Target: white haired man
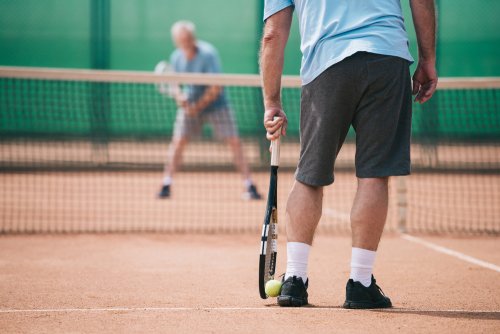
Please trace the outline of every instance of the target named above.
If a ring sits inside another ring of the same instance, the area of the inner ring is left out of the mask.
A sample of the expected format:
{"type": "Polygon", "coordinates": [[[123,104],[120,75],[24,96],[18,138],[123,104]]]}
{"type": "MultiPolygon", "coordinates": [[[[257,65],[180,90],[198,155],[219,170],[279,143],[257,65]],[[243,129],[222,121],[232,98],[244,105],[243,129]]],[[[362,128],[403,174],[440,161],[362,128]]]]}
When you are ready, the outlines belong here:
{"type": "MultiPolygon", "coordinates": [[[[242,196],[246,199],[258,199],[262,198],[252,180],[249,168],[244,156],[241,143],[236,126],[233,113],[229,106],[223,87],[217,86],[195,85],[185,85],[180,89],[175,89],[174,94],[178,107],[173,137],[168,154],[168,160],[165,166],[163,183],[158,198],[169,198],[171,194],[171,188],[173,181],[173,177],[179,166],[185,146],[192,137],[199,135],[204,123],[210,124],[216,137],[226,142],[232,151],[235,164],[242,175],[245,191],[242,196]]],[[[185,73],[220,73],[221,69],[219,57],[215,48],[209,43],[196,39],[195,26],[191,21],[178,21],[171,27],[171,33],[176,49],[170,56],[170,66],[174,72],[185,73]]]]}

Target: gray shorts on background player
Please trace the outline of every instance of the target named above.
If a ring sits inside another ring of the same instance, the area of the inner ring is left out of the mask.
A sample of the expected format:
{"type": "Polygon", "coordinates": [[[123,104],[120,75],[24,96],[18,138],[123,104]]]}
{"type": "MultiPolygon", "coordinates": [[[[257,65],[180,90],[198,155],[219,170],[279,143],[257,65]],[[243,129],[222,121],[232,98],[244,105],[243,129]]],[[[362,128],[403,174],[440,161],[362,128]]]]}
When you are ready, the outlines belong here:
{"type": "Polygon", "coordinates": [[[182,108],[178,110],[174,127],[174,138],[185,138],[192,139],[200,137],[202,129],[204,124],[209,123],[212,127],[215,138],[222,140],[234,137],[238,137],[238,131],[236,127],[233,113],[231,109],[223,108],[224,109],[219,109],[208,112],[204,112],[195,116],[187,116],[182,108]]]}

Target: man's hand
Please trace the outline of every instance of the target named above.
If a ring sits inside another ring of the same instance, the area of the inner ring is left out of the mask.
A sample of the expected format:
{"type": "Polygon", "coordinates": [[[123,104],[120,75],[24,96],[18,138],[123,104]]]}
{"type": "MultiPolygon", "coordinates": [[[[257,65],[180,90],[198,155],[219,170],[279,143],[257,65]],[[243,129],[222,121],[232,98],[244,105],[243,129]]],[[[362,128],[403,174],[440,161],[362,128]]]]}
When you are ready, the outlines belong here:
{"type": "Polygon", "coordinates": [[[413,76],[413,87],[412,92],[415,96],[415,102],[423,103],[431,98],[436,88],[438,79],[435,66],[436,62],[436,49],[435,45],[436,33],[436,17],[434,0],[410,0],[410,5],[417,38],[419,58],[418,66],[413,76]]]}
{"type": "Polygon", "coordinates": [[[415,95],[415,102],[423,103],[430,99],[434,93],[436,89],[438,80],[437,74],[434,62],[419,62],[416,70],[413,76],[413,83],[412,94],[415,95]]]}
{"type": "Polygon", "coordinates": [[[200,113],[200,109],[198,109],[194,103],[186,103],[186,106],[183,108],[186,115],[190,117],[194,117],[198,115],[200,113]]]}
{"type": "Polygon", "coordinates": [[[187,106],[188,102],[188,100],[184,93],[178,92],[177,93],[175,96],[175,99],[176,103],[179,108],[183,108],[183,109],[187,106]]]}
{"type": "Polygon", "coordinates": [[[175,98],[177,106],[182,109],[183,109],[186,116],[193,117],[199,114],[200,110],[197,108],[195,103],[190,103],[187,98],[183,93],[178,93],[175,98]]]}
{"type": "Polygon", "coordinates": [[[266,137],[270,141],[277,139],[282,135],[286,135],[287,121],[287,117],[285,113],[282,109],[267,109],[264,114],[264,126],[267,132],[266,137]],[[278,130],[281,126],[281,130],[279,133],[278,130]],[[279,117],[279,119],[274,119],[275,117],[279,117]]]}

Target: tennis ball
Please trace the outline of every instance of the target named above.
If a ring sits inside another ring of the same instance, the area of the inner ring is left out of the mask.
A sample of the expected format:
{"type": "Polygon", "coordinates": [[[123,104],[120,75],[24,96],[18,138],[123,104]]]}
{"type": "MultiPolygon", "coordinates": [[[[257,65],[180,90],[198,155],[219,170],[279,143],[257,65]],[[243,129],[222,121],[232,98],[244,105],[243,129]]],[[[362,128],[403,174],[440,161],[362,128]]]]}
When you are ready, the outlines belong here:
{"type": "Polygon", "coordinates": [[[276,280],[270,280],[266,283],[265,287],[265,291],[268,296],[272,297],[276,297],[280,294],[281,288],[282,285],[280,281],[276,280]]]}

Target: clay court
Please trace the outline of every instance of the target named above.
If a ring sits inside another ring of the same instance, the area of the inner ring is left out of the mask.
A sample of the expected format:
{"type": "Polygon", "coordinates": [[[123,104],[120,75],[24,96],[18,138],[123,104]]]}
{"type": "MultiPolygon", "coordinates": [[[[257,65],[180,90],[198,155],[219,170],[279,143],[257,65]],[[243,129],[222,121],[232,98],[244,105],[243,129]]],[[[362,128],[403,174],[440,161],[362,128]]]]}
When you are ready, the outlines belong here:
{"type": "MultiPolygon", "coordinates": [[[[275,299],[261,300],[258,295],[257,276],[258,235],[249,235],[88,234],[84,235],[17,235],[0,237],[0,276],[0,328],[7,333],[115,333],[119,332],[206,333],[257,333],[266,331],[293,333],[357,333],[361,332],[408,333],[494,333],[500,329],[500,266],[498,238],[453,238],[421,237],[414,239],[396,234],[387,234],[381,245],[375,272],[384,292],[392,298],[395,307],[389,310],[355,311],[342,309],[345,283],[349,272],[350,241],[347,235],[317,237],[314,247],[310,267],[310,308],[288,309],[276,307],[275,299]],[[473,263],[469,256],[485,261],[473,263]],[[450,255],[442,252],[447,250],[457,252],[450,255]]],[[[283,239],[279,248],[278,270],[285,269],[283,239]]]]}
{"type": "MultiPolygon", "coordinates": [[[[0,328],[7,333],[114,333],[118,332],[207,333],[263,332],[318,333],[400,332],[471,333],[494,332],[500,330],[500,250],[498,240],[498,203],[500,199],[499,176],[493,173],[479,174],[421,171],[410,177],[392,179],[390,186],[390,203],[388,220],[375,269],[378,282],[393,302],[394,308],[387,310],[355,311],[342,309],[350,257],[349,211],[357,185],[352,169],[340,168],[336,174],[336,182],[325,190],[325,205],[310,263],[310,307],[298,309],[277,308],[275,299],[260,300],[257,281],[260,233],[265,201],[248,202],[240,199],[241,185],[240,176],[234,170],[214,167],[203,170],[188,167],[200,162],[231,165],[230,155],[218,144],[195,144],[186,153],[187,170],[178,175],[173,197],[166,201],[155,199],[165,144],[113,144],[108,146],[108,163],[118,165],[125,160],[154,162],[153,168],[113,169],[92,165],[92,147],[81,143],[24,143],[1,145],[4,160],[19,165],[0,174],[1,223],[0,252],[0,328]],[[44,161],[54,164],[65,159],[77,160],[80,169],[43,166],[44,161]],[[43,167],[27,171],[22,164],[33,160],[43,167]]],[[[279,175],[279,216],[284,217],[285,201],[293,180],[293,169],[283,169],[279,175]]],[[[470,160],[490,159],[495,164],[496,147],[470,149],[470,160]]],[[[284,273],[286,243],[281,223],[278,258],[278,274],[284,273]]],[[[260,190],[267,191],[268,171],[257,169],[253,177],[260,190]]],[[[352,164],[353,147],[349,143],[339,158],[340,167],[352,164]]],[[[440,164],[453,163],[453,148],[439,148],[440,164]]],[[[292,161],[298,145],[283,145],[283,161],[292,161]]],[[[246,145],[251,164],[258,162],[258,146],[246,145]]],[[[415,146],[415,161],[424,161],[422,150],[415,146]]]]}

